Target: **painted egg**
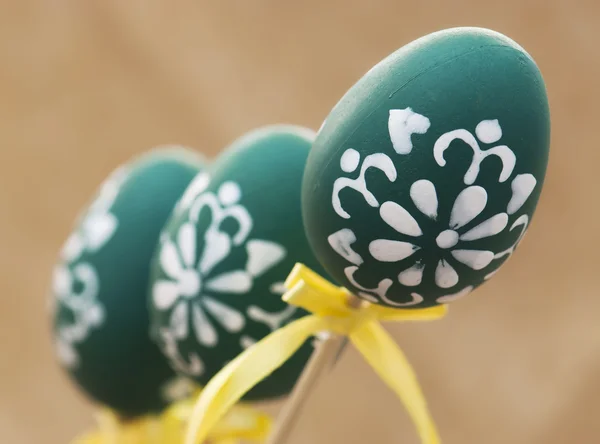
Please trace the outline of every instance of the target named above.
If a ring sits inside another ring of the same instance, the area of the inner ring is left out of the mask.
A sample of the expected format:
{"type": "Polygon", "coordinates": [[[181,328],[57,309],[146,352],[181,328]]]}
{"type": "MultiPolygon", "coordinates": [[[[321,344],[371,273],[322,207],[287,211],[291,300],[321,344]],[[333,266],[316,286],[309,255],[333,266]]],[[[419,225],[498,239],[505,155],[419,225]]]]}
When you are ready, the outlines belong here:
{"type": "Polygon", "coordinates": [[[309,240],[317,256],[329,273],[344,286],[366,300],[387,306],[421,308],[449,302],[467,294],[492,276],[513,252],[528,228],[542,189],[548,158],[550,131],[549,108],[543,79],[532,57],[513,41],[499,33],[479,28],[457,28],[434,33],[405,46],[372,68],[339,102],[328,117],[318,135],[308,160],[303,186],[303,215],[309,240]]]}
{"type": "MultiPolygon", "coordinates": [[[[153,288],[151,299],[153,334],[174,369],[204,385],[227,363],[252,344],[293,320],[305,315],[305,311],[282,302],[283,283],[297,261],[320,270],[305,237],[301,213],[301,182],[308,153],[314,138],[314,132],[295,126],[276,125],[255,130],[238,140],[217,160],[208,173],[200,173],[189,187],[190,198],[167,224],[153,265],[153,288]]],[[[308,342],[285,364],[247,394],[244,400],[259,400],[277,397],[288,393],[292,388],[312,350],[308,342]]]]}
{"type": "Polygon", "coordinates": [[[85,393],[97,402],[114,410],[124,417],[132,417],[160,410],[181,392],[182,381],[170,367],[149,334],[150,327],[147,300],[150,263],[162,229],[177,202],[193,178],[204,167],[201,158],[193,153],[180,148],[161,148],[153,151],[117,169],[101,186],[94,200],[80,218],[76,228],[65,243],[53,275],[54,340],[59,361],[85,393]]]}

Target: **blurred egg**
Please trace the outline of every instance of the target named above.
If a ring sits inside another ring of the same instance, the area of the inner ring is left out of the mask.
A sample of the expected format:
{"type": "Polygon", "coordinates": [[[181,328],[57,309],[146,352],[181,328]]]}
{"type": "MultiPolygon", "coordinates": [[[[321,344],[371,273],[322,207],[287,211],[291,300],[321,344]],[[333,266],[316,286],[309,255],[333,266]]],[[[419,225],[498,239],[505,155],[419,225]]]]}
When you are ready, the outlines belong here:
{"type": "Polygon", "coordinates": [[[496,32],[478,28],[457,28],[434,33],[413,42],[394,53],[373,68],[347,92],[324,122],[309,156],[303,184],[303,214],[308,238],[317,256],[332,277],[359,296],[374,303],[401,308],[420,308],[449,302],[465,295],[491,277],[513,252],[529,226],[542,189],[548,158],[550,134],[549,108],[543,78],[533,59],[515,42],[496,32]]]}
{"type": "MultiPolygon", "coordinates": [[[[306,239],[301,216],[301,183],[305,164],[314,136],[312,131],[296,126],[275,125],[255,130],[238,140],[220,156],[210,170],[199,174],[188,188],[189,200],[180,204],[182,211],[175,213],[166,226],[153,266],[151,304],[153,334],[174,369],[204,385],[227,363],[248,347],[277,329],[306,314],[303,310],[282,302],[283,283],[297,261],[320,270],[306,239]]],[[[247,394],[244,400],[262,400],[284,395],[292,389],[312,350],[312,346],[307,343],[285,364],[247,394]]]]}
{"type": "Polygon", "coordinates": [[[97,402],[114,410],[124,417],[133,417],[162,409],[167,403],[183,394],[182,389],[187,383],[174,373],[149,335],[149,318],[147,302],[150,262],[159,239],[159,234],[177,202],[194,176],[203,168],[203,160],[194,153],[181,148],[160,148],[152,151],[117,169],[101,186],[95,198],[79,219],[76,228],[65,243],[53,275],[54,340],[59,361],[85,393],[97,402]]]}

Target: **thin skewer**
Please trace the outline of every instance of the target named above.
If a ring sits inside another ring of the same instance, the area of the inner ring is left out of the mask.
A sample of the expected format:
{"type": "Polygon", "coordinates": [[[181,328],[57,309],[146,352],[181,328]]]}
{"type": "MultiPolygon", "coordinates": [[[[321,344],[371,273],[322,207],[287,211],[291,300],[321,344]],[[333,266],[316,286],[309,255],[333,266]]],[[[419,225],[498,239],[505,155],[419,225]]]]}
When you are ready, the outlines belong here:
{"type": "MultiPolygon", "coordinates": [[[[317,340],[316,348],[299,380],[296,385],[287,403],[283,409],[273,431],[266,444],[283,444],[287,443],[289,438],[305,404],[311,394],[326,371],[331,369],[339,359],[348,341],[345,335],[329,332],[325,332],[322,338],[317,340]]],[[[348,294],[348,305],[357,308],[361,305],[362,301],[354,295],[348,294]]]]}

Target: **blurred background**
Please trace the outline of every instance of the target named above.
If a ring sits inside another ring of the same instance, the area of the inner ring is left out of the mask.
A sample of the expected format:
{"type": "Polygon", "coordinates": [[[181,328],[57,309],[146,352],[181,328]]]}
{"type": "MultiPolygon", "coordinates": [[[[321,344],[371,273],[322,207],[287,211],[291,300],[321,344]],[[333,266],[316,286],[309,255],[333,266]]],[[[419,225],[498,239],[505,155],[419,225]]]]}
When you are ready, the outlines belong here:
{"type": "MultiPolygon", "coordinates": [[[[479,0],[448,1],[291,1],[41,0],[0,1],[0,285],[0,442],[63,444],[92,424],[92,405],[77,392],[56,364],[52,353],[46,298],[51,268],[74,218],[104,177],[118,164],[154,146],[167,143],[190,145],[211,157],[246,130],[268,123],[297,123],[316,129],[343,93],[374,64],[399,47],[427,33],[452,26],[483,26],[505,33],[526,48],[538,62],[547,82],[553,120],[551,157],[545,189],[534,223],[517,254],[490,283],[452,306],[451,316],[440,322],[389,327],[415,366],[446,444],[529,444],[598,443],[600,432],[600,299],[594,278],[598,276],[600,236],[597,185],[600,82],[600,6],[594,1],[557,0],[484,2],[479,0]]],[[[311,400],[291,443],[417,443],[416,435],[403,407],[352,349],[311,400]]]]}

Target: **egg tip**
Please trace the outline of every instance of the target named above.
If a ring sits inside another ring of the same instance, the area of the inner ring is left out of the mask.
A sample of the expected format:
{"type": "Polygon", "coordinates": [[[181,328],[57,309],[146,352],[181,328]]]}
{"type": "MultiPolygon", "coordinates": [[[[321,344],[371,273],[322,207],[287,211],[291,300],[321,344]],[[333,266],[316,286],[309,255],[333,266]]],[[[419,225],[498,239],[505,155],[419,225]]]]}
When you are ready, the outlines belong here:
{"type": "Polygon", "coordinates": [[[302,139],[311,143],[315,140],[317,133],[311,129],[300,125],[279,123],[281,124],[269,124],[258,127],[247,132],[233,141],[230,146],[232,148],[243,146],[253,145],[262,139],[268,137],[275,135],[295,135],[302,139]]]}
{"type": "Polygon", "coordinates": [[[183,161],[183,162],[193,164],[203,164],[207,163],[207,159],[202,153],[195,149],[186,145],[176,144],[164,144],[160,145],[157,145],[138,155],[137,158],[132,159],[131,163],[137,163],[137,161],[143,162],[143,160],[148,159],[165,158],[183,161]]]}

